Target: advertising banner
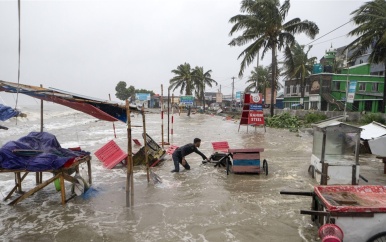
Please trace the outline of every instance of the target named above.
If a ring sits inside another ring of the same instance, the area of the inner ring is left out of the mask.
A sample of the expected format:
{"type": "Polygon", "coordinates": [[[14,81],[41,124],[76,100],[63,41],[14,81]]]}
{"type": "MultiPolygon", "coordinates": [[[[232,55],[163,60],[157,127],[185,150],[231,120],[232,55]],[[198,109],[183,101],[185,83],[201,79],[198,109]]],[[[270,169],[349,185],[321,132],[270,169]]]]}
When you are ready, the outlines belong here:
{"type": "Polygon", "coordinates": [[[241,101],[241,97],[243,92],[239,91],[237,92],[236,93],[236,98],[235,96],[236,102],[240,102],[241,101]]]}
{"type": "Polygon", "coordinates": [[[135,99],[141,101],[148,101],[152,98],[150,98],[150,93],[135,93],[135,99]]]}
{"type": "Polygon", "coordinates": [[[216,101],[217,103],[221,103],[223,99],[222,93],[216,93],[216,101]]]}
{"type": "MultiPolygon", "coordinates": [[[[266,92],[264,93],[266,93],[265,98],[265,104],[271,104],[271,88],[266,88],[266,92]]],[[[274,104],[276,104],[276,101],[277,93],[275,90],[274,97],[274,104]]]]}
{"type": "Polygon", "coordinates": [[[357,81],[355,80],[349,82],[349,87],[347,97],[347,103],[352,103],[354,102],[355,94],[357,83],[357,81]]]}
{"type": "Polygon", "coordinates": [[[262,104],[262,94],[260,93],[253,93],[251,94],[250,95],[250,102],[254,104],[262,104]]]}
{"type": "Polygon", "coordinates": [[[180,99],[180,103],[183,104],[187,105],[188,106],[192,106],[194,102],[194,97],[192,96],[181,96],[180,99]]]}

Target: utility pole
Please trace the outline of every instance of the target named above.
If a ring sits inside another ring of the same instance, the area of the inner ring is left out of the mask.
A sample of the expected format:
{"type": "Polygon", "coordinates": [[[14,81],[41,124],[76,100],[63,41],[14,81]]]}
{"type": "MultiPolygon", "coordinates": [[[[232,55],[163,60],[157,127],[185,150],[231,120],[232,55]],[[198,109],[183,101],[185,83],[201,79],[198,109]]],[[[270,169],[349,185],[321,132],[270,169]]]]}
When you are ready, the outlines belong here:
{"type": "Polygon", "coordinates": [[[234,100],[234,81],[235,77],[232,77],[233,81],[232,82],[232,104],[234,100]]]}

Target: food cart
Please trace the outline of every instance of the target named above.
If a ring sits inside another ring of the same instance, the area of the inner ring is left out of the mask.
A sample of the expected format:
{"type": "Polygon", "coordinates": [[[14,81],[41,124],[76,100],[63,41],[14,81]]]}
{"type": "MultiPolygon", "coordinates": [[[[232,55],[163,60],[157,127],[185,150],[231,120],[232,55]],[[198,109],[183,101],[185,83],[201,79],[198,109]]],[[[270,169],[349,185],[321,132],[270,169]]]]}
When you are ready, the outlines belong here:
{"type": "Polygon", "coordinates": [[[361,128],[340,122],[335,119],[334,119],[314,124],[313,129],[314,133],[313,138],[313,147],[310,165],[308,170],[311,176],[321,185],[332,185],[336,184],[349,185],[349,184],[356,185],[359,183],[359,174],[360,170],[359,157],[360,138],[361,128]]]}
{"type": "Polygon", "coordinates": [[[312,197],[311,210],[300,210],[300,213],[310,215],[312,220],[319,228],[319,235],[322,241],[374,242],[381,241],[386,241],[386,186],[372,185],[331,185],[327,186],[315,186],[313,192],[296,192],[282,191],[281,194],[288,195],[303,195],[312,197]]]}

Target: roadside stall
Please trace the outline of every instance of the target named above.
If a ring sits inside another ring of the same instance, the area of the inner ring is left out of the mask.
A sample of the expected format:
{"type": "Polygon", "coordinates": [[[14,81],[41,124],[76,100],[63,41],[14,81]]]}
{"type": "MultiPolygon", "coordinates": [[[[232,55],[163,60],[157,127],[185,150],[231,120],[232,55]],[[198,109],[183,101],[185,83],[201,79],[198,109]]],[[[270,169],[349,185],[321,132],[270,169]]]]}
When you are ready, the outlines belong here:
{"type": "Polygon", "coordinates": [[[314,132],[313,141],[313,147],[309,169],[308,170],[311,176],[321,185],[330,185],[339,184],[346,185],[350,184],[355,185],[359,184],[360,172],[359,156],[360,138],[361,128],[346,124],[335,120],[329,120],[315,124],[313,128],[314,132]]]}

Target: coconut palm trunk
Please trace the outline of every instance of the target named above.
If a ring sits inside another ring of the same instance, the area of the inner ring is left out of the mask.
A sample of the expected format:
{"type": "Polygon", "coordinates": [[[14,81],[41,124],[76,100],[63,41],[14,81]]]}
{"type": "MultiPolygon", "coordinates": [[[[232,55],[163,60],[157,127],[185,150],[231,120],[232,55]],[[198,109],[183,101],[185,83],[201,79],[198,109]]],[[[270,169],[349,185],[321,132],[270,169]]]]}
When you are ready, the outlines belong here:
{"type": "Polygon", "coordinates": [[[275,83],[277,73],[276,66],[276,57],[277,47],[275,42],[272,46],[272,71],[271,88],[271,97],[270,110],[270,114],[272,118],[274,114],[274,97],[276,82],[275,83]]]}

